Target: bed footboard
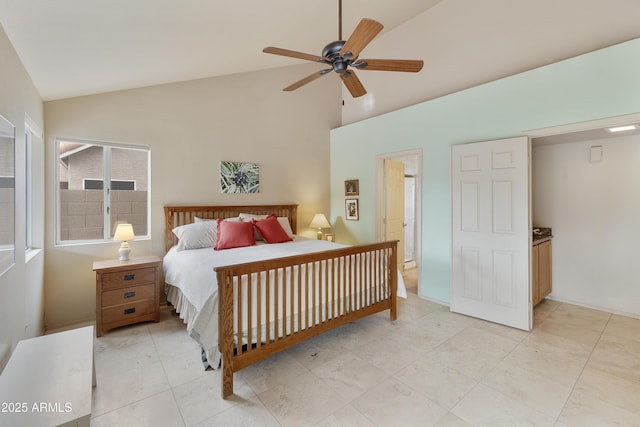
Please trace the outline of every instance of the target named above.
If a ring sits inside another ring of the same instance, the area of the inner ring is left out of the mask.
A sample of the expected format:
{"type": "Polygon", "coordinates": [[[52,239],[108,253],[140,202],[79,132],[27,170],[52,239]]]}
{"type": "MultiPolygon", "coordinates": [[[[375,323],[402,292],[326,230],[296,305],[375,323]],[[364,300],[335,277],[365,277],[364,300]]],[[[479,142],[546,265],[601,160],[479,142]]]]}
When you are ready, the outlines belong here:
{"type": "Polygon", "coordinates": [[[222,397],[226,398],[233,394],[233,373],[243,368],[312,337],[341,325],[378,312],[389,309],[391,321],[396,319],[397,269],[397,240],[366,245],[356,246],[321,252],[216,268],[219,300],[219,345],[222,356],[222,397]]]}

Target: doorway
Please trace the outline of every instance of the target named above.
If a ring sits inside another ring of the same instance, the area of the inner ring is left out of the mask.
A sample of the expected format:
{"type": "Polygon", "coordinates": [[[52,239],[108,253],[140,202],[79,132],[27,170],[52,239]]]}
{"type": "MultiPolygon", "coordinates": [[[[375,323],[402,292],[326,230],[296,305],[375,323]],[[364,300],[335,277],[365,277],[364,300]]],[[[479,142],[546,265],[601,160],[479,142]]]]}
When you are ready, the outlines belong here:
{"type": "Polygon", "coordinates": [[[404,206],[403,210],[404,214],[403,226],[402,247],[404,253],[402,264],[404,268],[403,275],[408,292],[419,295],[419,279],[421,244],[420,234],[421,218],[421,193],[420,186],[422,171],[422,149],[384,154],[378,156],[378,207],[377,211],[378,239],[385,240],[388,234],[386,225],[387,211],[387,202],[392,195],[387,194],[388,188],[386,184],[387,180],[385,164],[386,161],[401,162],[404,166],[402,189],[398,191],[403,191],[404,206]]]}
{"type": "Polygon", "coordinates": [[[416,205],[416,193],[415,189],[416,185],[416,176],[405,173],[404,180],[404,188],[405,192],[404,197],[405,202],[404,217],[405,222],[404,239],[404,261],[405,269],[416,267],[415,249],[416,241],[415,237],[416,219],[415,215],[416,205]]]}
{"type": "MultiPolygon", "coordinates": [[[[534,227],[550,227],[552,231],[551,247],[551,293],[547,299],[635,317],[640,315],[637,303],[640,293],[634,278],[640,274],[640,267],[633,257],[640,234],[636,225],[640,209],[639,193],[640,189],[640,174],[636,165],[640,154],[640,114],[627,115],[531,131],[527,133],[532,139],[532,217],[534,227]]],[[[534,320],[540,322],[549,312],[541,303],[542,310],[534,311],[534,320]]]]}

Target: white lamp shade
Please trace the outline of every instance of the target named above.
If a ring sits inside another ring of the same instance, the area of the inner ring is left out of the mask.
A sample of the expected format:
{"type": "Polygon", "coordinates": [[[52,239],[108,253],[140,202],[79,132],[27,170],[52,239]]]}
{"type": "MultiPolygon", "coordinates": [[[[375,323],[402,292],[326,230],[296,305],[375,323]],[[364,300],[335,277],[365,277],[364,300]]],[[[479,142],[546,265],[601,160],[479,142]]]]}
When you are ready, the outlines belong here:
{"type": "Polygon", "coordinates": [[[122,223],[117,226],[114,236],[114,240],[123,241],[130,241],[135,239],[135,236],[133,228],[131,224],[122,223]]]}
{"type": "Polygon", "coordinates": [[[315,228],[330,228],[331,226],[324,214],[318,213],[313,218],[310,224],[310,227],[315,228]]]}

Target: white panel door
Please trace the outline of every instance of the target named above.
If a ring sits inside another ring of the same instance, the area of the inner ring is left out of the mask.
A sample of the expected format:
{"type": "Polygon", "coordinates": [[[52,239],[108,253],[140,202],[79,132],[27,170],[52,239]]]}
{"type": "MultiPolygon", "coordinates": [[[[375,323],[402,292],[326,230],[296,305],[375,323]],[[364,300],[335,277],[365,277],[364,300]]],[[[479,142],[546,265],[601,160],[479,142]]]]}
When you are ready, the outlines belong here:
{"type": "Polygon", "coordinates": [[[402,273],[404,270],[404,211],[405,207],[404,202],[404,178],[404,163],[388,159],[384,159],[384,166],[385,188],[385,240],[398,240],[397,251],[397,262],[398,268],[402,273]]]}
{"type": "Polygon", "coordinates": [[[531,330],[532,315],[530,292],[530,250],[529,143],[526,137],[451,146],[452,248],[451,311],[526,330],[531,330]]]}

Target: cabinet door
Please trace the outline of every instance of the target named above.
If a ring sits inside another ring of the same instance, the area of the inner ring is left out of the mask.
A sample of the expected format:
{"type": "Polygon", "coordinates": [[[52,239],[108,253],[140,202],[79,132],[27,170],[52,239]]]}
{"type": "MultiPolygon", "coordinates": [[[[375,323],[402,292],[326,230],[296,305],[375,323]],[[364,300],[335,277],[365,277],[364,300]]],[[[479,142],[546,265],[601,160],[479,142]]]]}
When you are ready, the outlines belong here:
{"type": "Polygon", "coordinates": [[[539,251],[539,296],[540,300],[544,298],[551,293],[552,289],[552,253],[551,240],[539,244],[539,251]]]}
{"type": "Polygon", "coordinates": [[[534,245],[532,248],[532,299],[533,305],[538,304],[540,300],[540,288],[539,259],[539,245],[534,245]]]}

